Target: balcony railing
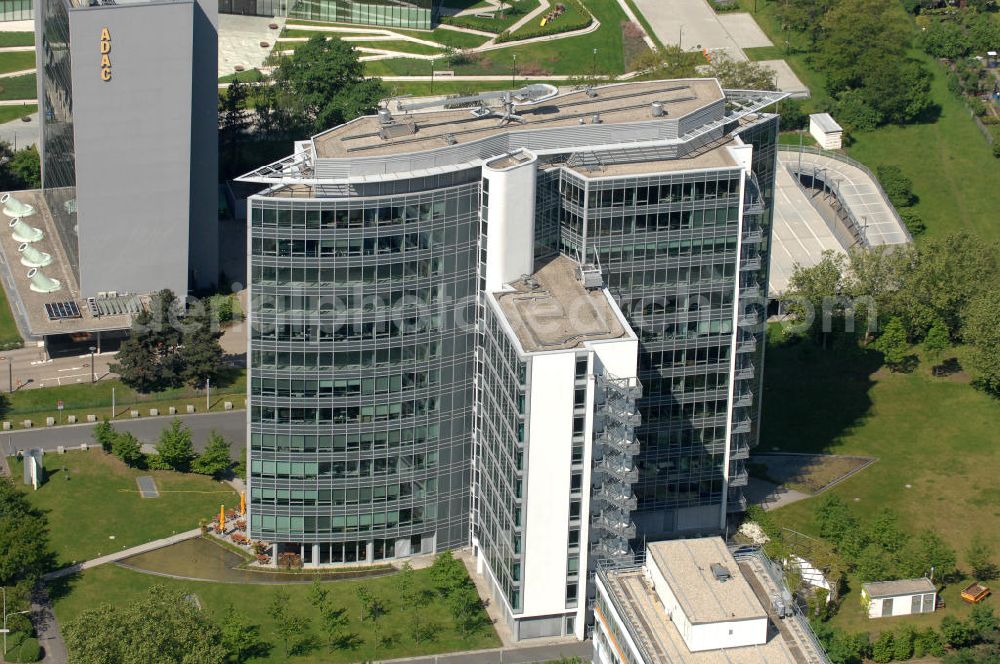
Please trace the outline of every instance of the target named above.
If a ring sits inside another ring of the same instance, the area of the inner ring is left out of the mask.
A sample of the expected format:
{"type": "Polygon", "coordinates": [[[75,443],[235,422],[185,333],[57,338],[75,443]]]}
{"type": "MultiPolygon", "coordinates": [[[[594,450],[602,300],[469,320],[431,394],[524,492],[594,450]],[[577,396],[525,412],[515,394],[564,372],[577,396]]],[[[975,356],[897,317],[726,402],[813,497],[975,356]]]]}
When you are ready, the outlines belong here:
{"type": "Polygon", "coordinates": [[[745,380],[752,379],[755,374],[755,368],[752,363],[742,367],[737,367],[734,374],[734,378],[737,380],[745,380]]]}
{"type": "Polygon", "coordinates": [[[759,257],[754,257],[741,260],[740,269],[744,271],[755,271],[760,269],[762,265],[761,258],[759,257]]]}
{"type": "Polygon", "coordinates": [[[737,434],[742,433],[749,433],[752,429],[752,419],[747,418],[742,420],[736,421],[733,424],[732,432],[737,434]]]}
{"type": "Polygon", "coordinates": [[[734,396],[733,407],[750,407],[753,403],[753,392],[749,390],[735,395],[734,396]]]}
{"type": "Polygon", "coordinates": [[[763,231],[759,230],[754,230],[743,233],[743,244],[758,244],[762,242],[763,238],[763,231]]]}
{"type": "Polygon", "coordinates": [[[727,512],[734,513],[746,511],[748,504],[747,499],[741,493],[736,496],[729,496],[727,503],[727,512]]]}
{"type": "Polygon", "coordinates": [[[736,351],[739,353],[752,353],[756,351],[757,347],[757,341],[755,337],[747,337],[749,338],[740,339],[737,343],[736,351]]]}

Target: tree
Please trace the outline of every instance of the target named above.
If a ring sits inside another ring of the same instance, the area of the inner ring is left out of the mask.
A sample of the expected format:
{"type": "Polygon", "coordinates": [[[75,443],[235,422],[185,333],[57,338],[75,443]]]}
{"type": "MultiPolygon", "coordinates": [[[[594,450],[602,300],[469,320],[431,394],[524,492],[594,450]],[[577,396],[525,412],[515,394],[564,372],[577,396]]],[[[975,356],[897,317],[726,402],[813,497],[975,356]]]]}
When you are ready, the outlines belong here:
{"type": "Polygon", "coordinates": [[[833,0],[785,0],[787,1],[772,5],[774,13],[783,27],[788,28],[796,32],[806,33],[809,37],[811,48],[815,49],[818,42],[823,32],[822,18],[833,4],[833,0]]]}
{"type": "Polygon", "coordinates": [[[452,591],[447,600],[448,607],[458,629],[463,635],[468,636],[488,625],[490,621],[485,611],[485,606],[474,585],[467,583],[452,591]]]}
{"type": "Polygon", "coordinates": [[[997,298],[995,290],[987,290],[971,301],[965,313],[965,322],[962,332],[963,339],[971,345],[970,363],[975,375],[976,386],[995,395],[1000,394],[1000,298],[997,298]]]}
{"type": "Polygon", "coordinates": [[[160,461],[170,468],[179,472],[186,472],[190,469],[191,463],[195,456],[192,441],[191,431],[183,423],[180,419],[175,417],[170,424],[161,433],[158,444],[156,446],[160,461]]]}
{"type": "Polygon", "coordinates": [[[106,453],[111,453],[114,441],[118,434],[111,423],[106,419],[102,419],[94,428],[92,432],[92,436],[95,442],[101,446],[102,450],[106,453]]]}
{"type": "Polygon", "coordinates": [[[875,348],[883,354],[886,365],[894,372],[902,369],[910,355],[906,330],[900,318],[892,317],[874,344],[875,348]]]}
{"type": "Polygon", "coordinates": [[[210,434],[205,450],[195,459],[191,466],[192,470],[199,474],[209,475],[219,480],[229,474],[233,465],[233,461],[230,457],[230,445],[220,434],[213,430],[210,434]]]}
{"type": "Polygon", "coordinates": [[[380,79],[364,77],[364,67],[352,46],[336,37],[328,38],[322,35],[316,35],[298,47],[292,55],[282,58],[272,74],[274,107],[286,109],[290,123],[318,132],[374,111],[380,99],[386,96],[380,79]]]}
{"type": "Polygon", "coordinates": [[[894,636],[892,632],[885,631],[880,633],[880,635],[872,645],[872,660],[877,663],[887,663],[893,661],[893,656],[894,636]]]}
{"type": "Polygon", "coordinates": [[[349,647],[356,637],[346,631],[349,621],[346,609],[324,605],[321,612],[321,621],[322,629],[327,638],[328,644],[331,649],[349,647]]]}
{"type": "Polygon", "coordinates": [[[778,107],[778,112],[780,116],[780,127],[782,131],[789,130],[802,130],[808,128],[809,117],[801,100],[791,98],[787,98],[780,101],[778,107]]]}
{"type": "Polygon", "coordinates": [[[310,621],[306,617],[297,615],[290,610],[290,599],[288,593],[283,590],[278,590],[273,595],[267,610],[268,614],[275,623],[275,633],[281,640],[283,645],[285,658],[297,650],[298,644],[297,638],[301,638],[303,633],[308,629],[310,621]]]}
{"type": "Polygon", "coordinates": [[[221,334],[214,326],[208,308],[200,304],[184,321],[183,345],[179,350],[179,357],[182,367],[182,375],[185,382],[192,387],[204,387],[207,380],[217,380],[224,367],[223,357],[224,353],[218,340],[221,334]]]}
{"type": "Polygon", "coordinates": [[[229,653],[223,643],[220,629],[183,592],[160,585],[155,585],[134,602],[117,606],[106,604],[86,609],[64,627],[63,632],[74,663],[80,664],[126,664],[130,662],[175,662],[181,664],[224,664],[229,653]]]}
{"type": "Polygon", "coordinates": [[[914,653],[914,645],[917,634],[915,628],[907,625],[902,627],[898,632],[894,634],[893,640],[892,659],[899,661],[904,661],[912,658],[914,653]]]}
{"type": "Polygon", "coordinates": [[[954,648],[960,648],[969,645],[975,641],[977,635],[971,624],[960,620],[951,615],[946,615],[941,621],[940,627],[942,636],[947,644],[954,648]]]}
{"type": "Polygon", "coordinates": [[[920,32],[919,44],[922,49],[933,57],[955,59],[967,56],[972,48],[971,39],[961,25],[953,21],[942,21],[936,20],[931,22],[920,32]]]}
{"type": "Polygon", "coordinates": [[[11,173],[19,179],[23,184],[22,189],[36,189],[41,188],[40,156],[36,146],[31,145],[14,153],[9,165],[11,173]]]}
{"type": "Polygon", "coordinates": [[[918,658],[927,656],[940,657],[945,653],[943,641],[939,633],[933,627],[929,627],[917,633],[914,642],[914,657],[918,658]]]}
{"type": "Polygon", "coordinates": [[[994,610],[991,606],[984,604],[975,604],[968,619],[970,626],[978,636],[979,640],[995,640],[998,623],[994,610]]]}
{"type": "Polygon", "coordinates": [[[895,572],[895,565],[891,555],[876,544],[870,544],[859,554],[855,568],[856,574],[862,582],[874,582],[892,580],[899,577],[895,572]]]}
{"type": "Polygon", "coordinates": [[[881,165],[876,168],[877,179],[894,207],[899,208],[913,205],[917,200],[912,191],[912,181],[904,175],[901,168],[895,165],[881,165]]]}
{"type": "MultiPolygon", "coordinates": [[[[219,115],[219,140],[221,157],[220,164],[224,170],[228,164],[240,165],[240,152],[244,137],[252,125],[252,115],[248,108],[251,92],[250,86],[237,78],[231,82],[225,91],[219,95],[218,111],[219,115]]],[[[223,179],[240,173],[223,172],[223,179]]]]}
{"type": "Polygon", "coordinates": [[[735,60],[723,52],[715,52],[706,73],[708,77],[717,78],[721,86],[726,89],[759,90],[777,90],[775,70],[756,62],[735,60]]]}
{"type": "Polygon", "coordinates": [[[917,61],[910,59],[878,59],[874,60],[865,74],[861,89],[868,104],[878,115],[880,123],[904,124],[915,121],[932,106],[930,91],[932,74],[917,61]]]}
{"type": "Polygon", "coordinates": [[[471,584],[463,564],[452,555],[451,551],[445,551],[436,557],[430,569],[431,580],[436,590],[443,596],[448,596],[458,589],[471,584]]]}
{"type": "Polygon", "coordinates": [[[814,513],[821,537],[837,545],[844,541],[845,537],[849,532],[856,531],[858,527],[858,521],[849,505],[841,498],[834,494],[827,494],[814,513]]]}
{"type": "Polygon", "coordinates": [[[134,318],[129,337],[122,343],[116,357],[117,362],[110,365],[111,371],[119,375],[123,383],[141,392],[147,392],[180,385],[182,381],[180,363],[176,353],[181,337],[177,323],[177,298],[168,288],[160,291],[151,298],[149,309],[141,312],[134,318]]]}
{"type": "Polygon", "coordinates": [[[800,325],[805,326],[811,336],[825,346],[828,336],[835,330],[834,322],[844,319],[844,298],[846,290],[845,276],[846,255],[827,250],[824,252],[821,259],[816,265],[806,268],[796,264],[786,294],[783,298],[786,310],[795,317],[800,325]]]}
{"type": "Polygon", "coordinates": [[[970,569],[971,573],[976,579],[986,581],[994,579],[998,576],[998,569],[991,559],[992,549],[978,532],[973,537],[965,554],[965,560],[970,569]]]}
{"type": "Polygon", "coordinates": [[[924,530],[915,538],[909,540],[900,553],[900,567],[904,576],[915,578],[933,573],[935,579],[947,580],[953,578],[957,572],[957,557],[955,551],[934,531],[924,530]]]}
{"type": "Polygon", "coordinates": [[[221,643],[228,653],[230,661],[240,664],[248,659],[265,655],[270,646],[262,638],[260,632],[260,626],[252,622],[247,615],[230,606],[221,624],[221,643]]]}
{"type": "Polygon", "coordinates": [[[641,72],[638,78],[642,80],[655,80],[679,78],[690,78],[698,76],[697,65],[701,56],[696,52],[686,51],[674,44],[669,44],[660,49],[649,49],[645,50],[634,58],[630,66],[633,71],[641,72]]]}
{"type": "Polygon", "coordinates": [[[950,340],[948,336],[947,328],[939,321],[935,321],[932,325],[925,338],[923,343],[924,349],[929,359],[933,362],[938,361],[943,353],[950,347],[950,340]]]}
{"type": "Polygon", "coordinates": [[[10,478],[0,476],[0,586],[10,588],[15,586],[16,590],[9,598],[26,599],[29,591],[53,563],[53,556],[49,548],[48,522],[45,513],[31,505],[25,493],[17,488],[10,478]]]}
{"type": "Polygon", "coordinates": [[[112,445],[112,453],[129,467],[142,467],[145,463],[145,457],[141,449],[141,444],[137,438],[130,432],[122,432],[117,434],[112,445]]]}
{"type": "Polygon", "coordinates": [[[895,3],[884,0],[842,0],[832,6],[822,19],[821,26],[824,31],[824,38],[820,44],[817,60],[827,75],[827,87],[830,93],[835,96],[848,89],[861,87],[867,74],[881,60],[895,60],[904,58],[908,47],[911,30],[906,17],[895,3]]]}

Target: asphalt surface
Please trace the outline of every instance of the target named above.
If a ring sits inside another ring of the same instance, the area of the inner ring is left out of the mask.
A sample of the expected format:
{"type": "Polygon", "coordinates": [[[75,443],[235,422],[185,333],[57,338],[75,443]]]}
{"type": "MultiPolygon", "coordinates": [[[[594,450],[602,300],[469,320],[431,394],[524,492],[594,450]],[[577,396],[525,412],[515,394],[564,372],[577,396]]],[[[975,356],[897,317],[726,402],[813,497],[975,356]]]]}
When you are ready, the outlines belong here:
{"type": "MultiPolygon", "coordinates": [[[[77,447],[82,443],[93,443],[92,430],[95,424],[78,424],[39,429],[13,431],[0,436],[0,449],[6,454],[32,448],[41,448],[47,451],[54,451],[58,446],[77,447]]],[[[178,416],[191,431],[195,451],[203,450],[211,431],[216,431],[229,441],[231,450],[234,456],[243,452],[246,442],[246,410],[210,413],[178,416]]],[[[129,431],[144,443],[154,443],[158,440],[160,433],[172,420],[171,416],[149,417],[136,420],[114,420],[114,427],[120,431],[129,431]]]]}

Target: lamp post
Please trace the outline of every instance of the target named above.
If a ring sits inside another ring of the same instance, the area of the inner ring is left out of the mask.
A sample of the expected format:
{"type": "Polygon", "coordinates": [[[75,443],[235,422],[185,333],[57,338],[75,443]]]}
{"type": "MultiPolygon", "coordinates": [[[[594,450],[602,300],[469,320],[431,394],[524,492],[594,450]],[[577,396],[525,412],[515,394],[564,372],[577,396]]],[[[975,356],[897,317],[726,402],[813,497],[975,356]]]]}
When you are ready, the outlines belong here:
{"type": "Polygon", "coordinates": [[[206,413],[210,410],[210,378],[206,378],[206,413]]]}
{"type": "Polygon", "coordinates": [[[8,393],[12,393],[12,358],[5,356],[0,356],[0,360],[6,360],[8,363],[8,374],[9,378],[8,393]]]}
{"type": "Polygon", "coordinates": [[[431,66],[430,76],[431,74],[430,83],[430,92],[432,96],[434,93],[434,81],[436,60],[431,58],[430,62],[431,66]]]}
{"type": "Polygon", "coordinates": [[[515,81],[516,77],[516,69],[517,53],[513,54],[512,75],[512,89],[516,85],[515,81]]]}
{"type": "Polygon", "coordinates": [[[592,72],[592,78],[596,80],[596,75],[597,57],[598,49],[594,47],[593,51],[592,72]]]}
{"type": "Polygon", "coordinates": [[[94,363],[94,354],[96,350],[96,346],[89,346],[90,354],[91,376],[92,385],[96,382],[95,368],[94,363]]]}

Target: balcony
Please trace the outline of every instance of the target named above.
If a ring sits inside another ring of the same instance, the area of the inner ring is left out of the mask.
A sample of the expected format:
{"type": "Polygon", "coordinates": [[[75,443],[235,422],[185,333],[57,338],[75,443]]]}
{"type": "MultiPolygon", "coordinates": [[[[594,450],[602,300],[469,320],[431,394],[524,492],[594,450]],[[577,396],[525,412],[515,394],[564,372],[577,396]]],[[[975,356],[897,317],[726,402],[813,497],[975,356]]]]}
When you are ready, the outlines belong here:
{"type": "Polygon", "coordinates": [[[756,337],[751,336],[738,340],[736,348],[737,353],[754,353],[757,349],[757,342],[756,337]]]}
{"type": "Polygon", "coordinates": [[[745,313],[739,316],[738,321],[738,325],[742,327],[753,327],[759,325],[761,321],[759,314],[756,312],[751,312],[749,313],[745,313]]]}
{"type": "Polygon", "coordinates": [[[730,476],[729,481],[729,486],[734,488],[745,487],[748,483],[748,476],[747,471],[743,470],[740,472],[730,476]]]}
{"type": "Polygon", "coordinates": [[[730,495],[727,502],[727,512],[734,513],[745,512],[748,505],[747,500],[741,491],[738,495],[730,495]]]}
{"type": "Polygon", "coordinates": [[[737,434],[744,433],[749,433],[752,429],[752,418],[746,418],[738,421],[734,421],[733,426],[731,433],[737,434]]]}
{"type": "Polygon", "coordinates": [[[750,407],[753,403],[753,392],[748,390],[741,393],[735,394],[733,404],[734,407],[750,407]]]}
{"type": "Polygon", "coordinates": [[[742,240],[744,244],[758,244],[762,242],[763,238],[763,231],[759,230],[754,230],[743,233],[742,240]]]}
{"type": "Polygon", "coordinates": [[[755,370],[754,365],[751,363],[742,367],[737,367],[734,374],[734,379],[739,380],[748,380],[753,378],[755,374],[755,370]]]}
{"type": "Polygon", "coordinates": [[[758,284],[753,284],[741,287],[739,294],[740,300],[747,299],[757,299],[760,297],[761,291],[758,284]]]}
{"type": "Polygon", "coordinates": [[[753,257],[751,258],[742,259],[740,265],[740,269],[744,271],[756,271],[761,269],[762,263],[760,257],[753,257]]]}
{"type": "Polygon", "coordinates": [[[605,430],[597,439],[598,445],[607,448],[615,450],[625,455],[634,456],[640,451],[640,447],[639,442],[631,438],[617,435],[605,430]]]}
{"type": "Polygon", "coordinates": [[[734,447],[731,452],[730,457],[731,460],[744,460],[749,458],[750,454],[750,447],[747,445],[741,444],[734,447]]]}

